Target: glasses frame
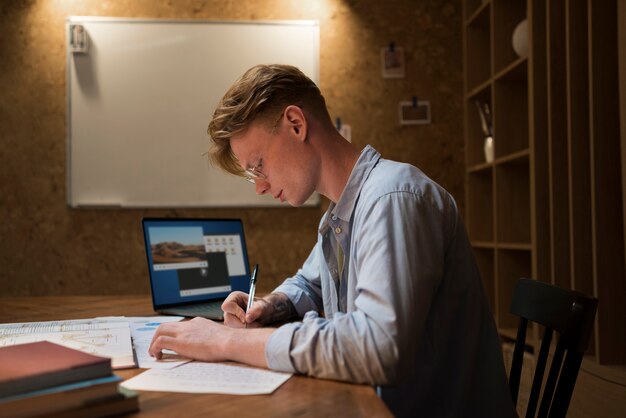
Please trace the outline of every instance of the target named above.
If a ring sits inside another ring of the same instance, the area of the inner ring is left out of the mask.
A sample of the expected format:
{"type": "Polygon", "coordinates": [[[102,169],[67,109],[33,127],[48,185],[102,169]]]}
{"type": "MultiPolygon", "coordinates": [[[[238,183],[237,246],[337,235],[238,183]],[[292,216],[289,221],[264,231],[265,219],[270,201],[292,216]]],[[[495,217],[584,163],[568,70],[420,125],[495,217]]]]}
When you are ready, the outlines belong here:
{"type": "MultiPolygon", "coordinates": [[[[254,166],[244,170],[243,175],[244,179],[252,184],[256,184],[256,180],[263,180],[268,179],[266,175],[260,171],[263,165],[263,158],[260,158],[258,163],[254,166]]],[[[274,135],[277,128],[284,114],[285,108],[280,113],[274,124],[270,133],[270,137],[274,135]]]]}
{"type": "Polygon", "coordinates": [[[260,159],[258,164],[255,166],[244,170],[244,179],[249,182],[255,185],[257,180],[264,180],[267,178],[266,175],[261,172],[260,169],[262,166],[262,159],[260,159]]]}

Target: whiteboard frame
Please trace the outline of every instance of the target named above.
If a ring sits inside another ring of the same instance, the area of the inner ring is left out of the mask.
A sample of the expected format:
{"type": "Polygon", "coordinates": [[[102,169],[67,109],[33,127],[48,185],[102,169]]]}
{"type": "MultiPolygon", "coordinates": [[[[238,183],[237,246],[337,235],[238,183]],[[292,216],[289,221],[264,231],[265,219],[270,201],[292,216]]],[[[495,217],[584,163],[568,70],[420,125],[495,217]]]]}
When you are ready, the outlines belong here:
{"type": "MultiPolygon", "coordinates": [[[[68,206],[74,208],[130,208],[220,208],[245,207],[291,207],[290,205],[272,200],[236,205],[219,202],[190,203],[184,202],[161,201],[139,202],[119,202],[105,201],[89,203],[81,203],[75,202],[72,190],[72,107],[71,99],[72,95],[72,73],[71,68],[74,53],[69,48],[70,36],[69,32],[71,24],[90,23],[103,23],[174,24],[230,24],[260,26],[269,25],[317,27],[317,34],[313,48],[316,58],[314,64],[314,74],[310,77],[319,84],[320,51],[319,40],[319,20],[260,20],[256,21],[236,20],[167,19],[147,18],[127,18],[92,16],[68,16],[65,21],[66,43],[66,81],[67,85],[66,108],[66,189],[68,206]]],[[[314,193],[302,206],[318,206],[320,202],[320,194],[314,193]]],[[[249,193],[255,194],[252,188],[249,193]]]]}

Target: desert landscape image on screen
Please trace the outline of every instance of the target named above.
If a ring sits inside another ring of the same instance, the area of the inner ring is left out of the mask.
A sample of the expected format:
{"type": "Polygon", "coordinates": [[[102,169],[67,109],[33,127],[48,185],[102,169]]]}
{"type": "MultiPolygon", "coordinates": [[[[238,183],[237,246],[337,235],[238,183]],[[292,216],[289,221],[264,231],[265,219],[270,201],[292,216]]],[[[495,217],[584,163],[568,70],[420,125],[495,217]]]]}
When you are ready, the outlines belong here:
{"type": "Polygon", "coordinates": [[[201,262],[206,260],[201,228],[192,227],[188,228],[150,228],[151,242],[151,251],[154,264],[167,264],[178,263],[201,262]]]}
{"type": "Polygon", "coordinates": [[[206,261],[204,257],[204,245],[186,245],[176,242],[162,242],[151,246],[153,261],[156,264],[181,263],[189,262],[206,261]]]}

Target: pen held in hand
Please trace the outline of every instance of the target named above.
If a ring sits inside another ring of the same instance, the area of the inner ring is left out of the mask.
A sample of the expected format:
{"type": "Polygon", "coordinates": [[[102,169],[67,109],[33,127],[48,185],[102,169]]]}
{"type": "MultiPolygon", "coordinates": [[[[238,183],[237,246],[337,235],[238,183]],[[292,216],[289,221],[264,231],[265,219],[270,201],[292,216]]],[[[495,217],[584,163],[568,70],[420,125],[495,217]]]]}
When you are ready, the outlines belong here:
{"type": "MultiPolygon", "coordinates": [[[[250,288],[248,296],[248,301],[246,310],[246,314],[251,308],[253,303],[255,291],[256,283],[256,279],[258,271],[258,264],[256,264],[253,271],[250,282],[250,288]]],[[[247,328],[247,321],[244,325],[245,328],[247,328]]]]}

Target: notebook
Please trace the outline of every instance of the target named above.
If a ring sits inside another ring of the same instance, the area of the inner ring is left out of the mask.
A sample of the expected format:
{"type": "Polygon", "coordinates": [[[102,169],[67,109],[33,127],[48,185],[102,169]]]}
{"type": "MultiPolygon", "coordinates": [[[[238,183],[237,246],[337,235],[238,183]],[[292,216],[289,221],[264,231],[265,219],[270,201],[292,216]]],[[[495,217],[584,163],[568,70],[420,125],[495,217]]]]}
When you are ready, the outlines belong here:
{"type": "Polygon", "coordinates": [[[154,310],[160,314],[193,317],[199,316],[217,320],[223,320],[222,302],[229,293],[236,290],[247,292],[250,278],[248,258],[242,222],[238,219],[202,219],[144,218],[142,222],[154,310]]]}

